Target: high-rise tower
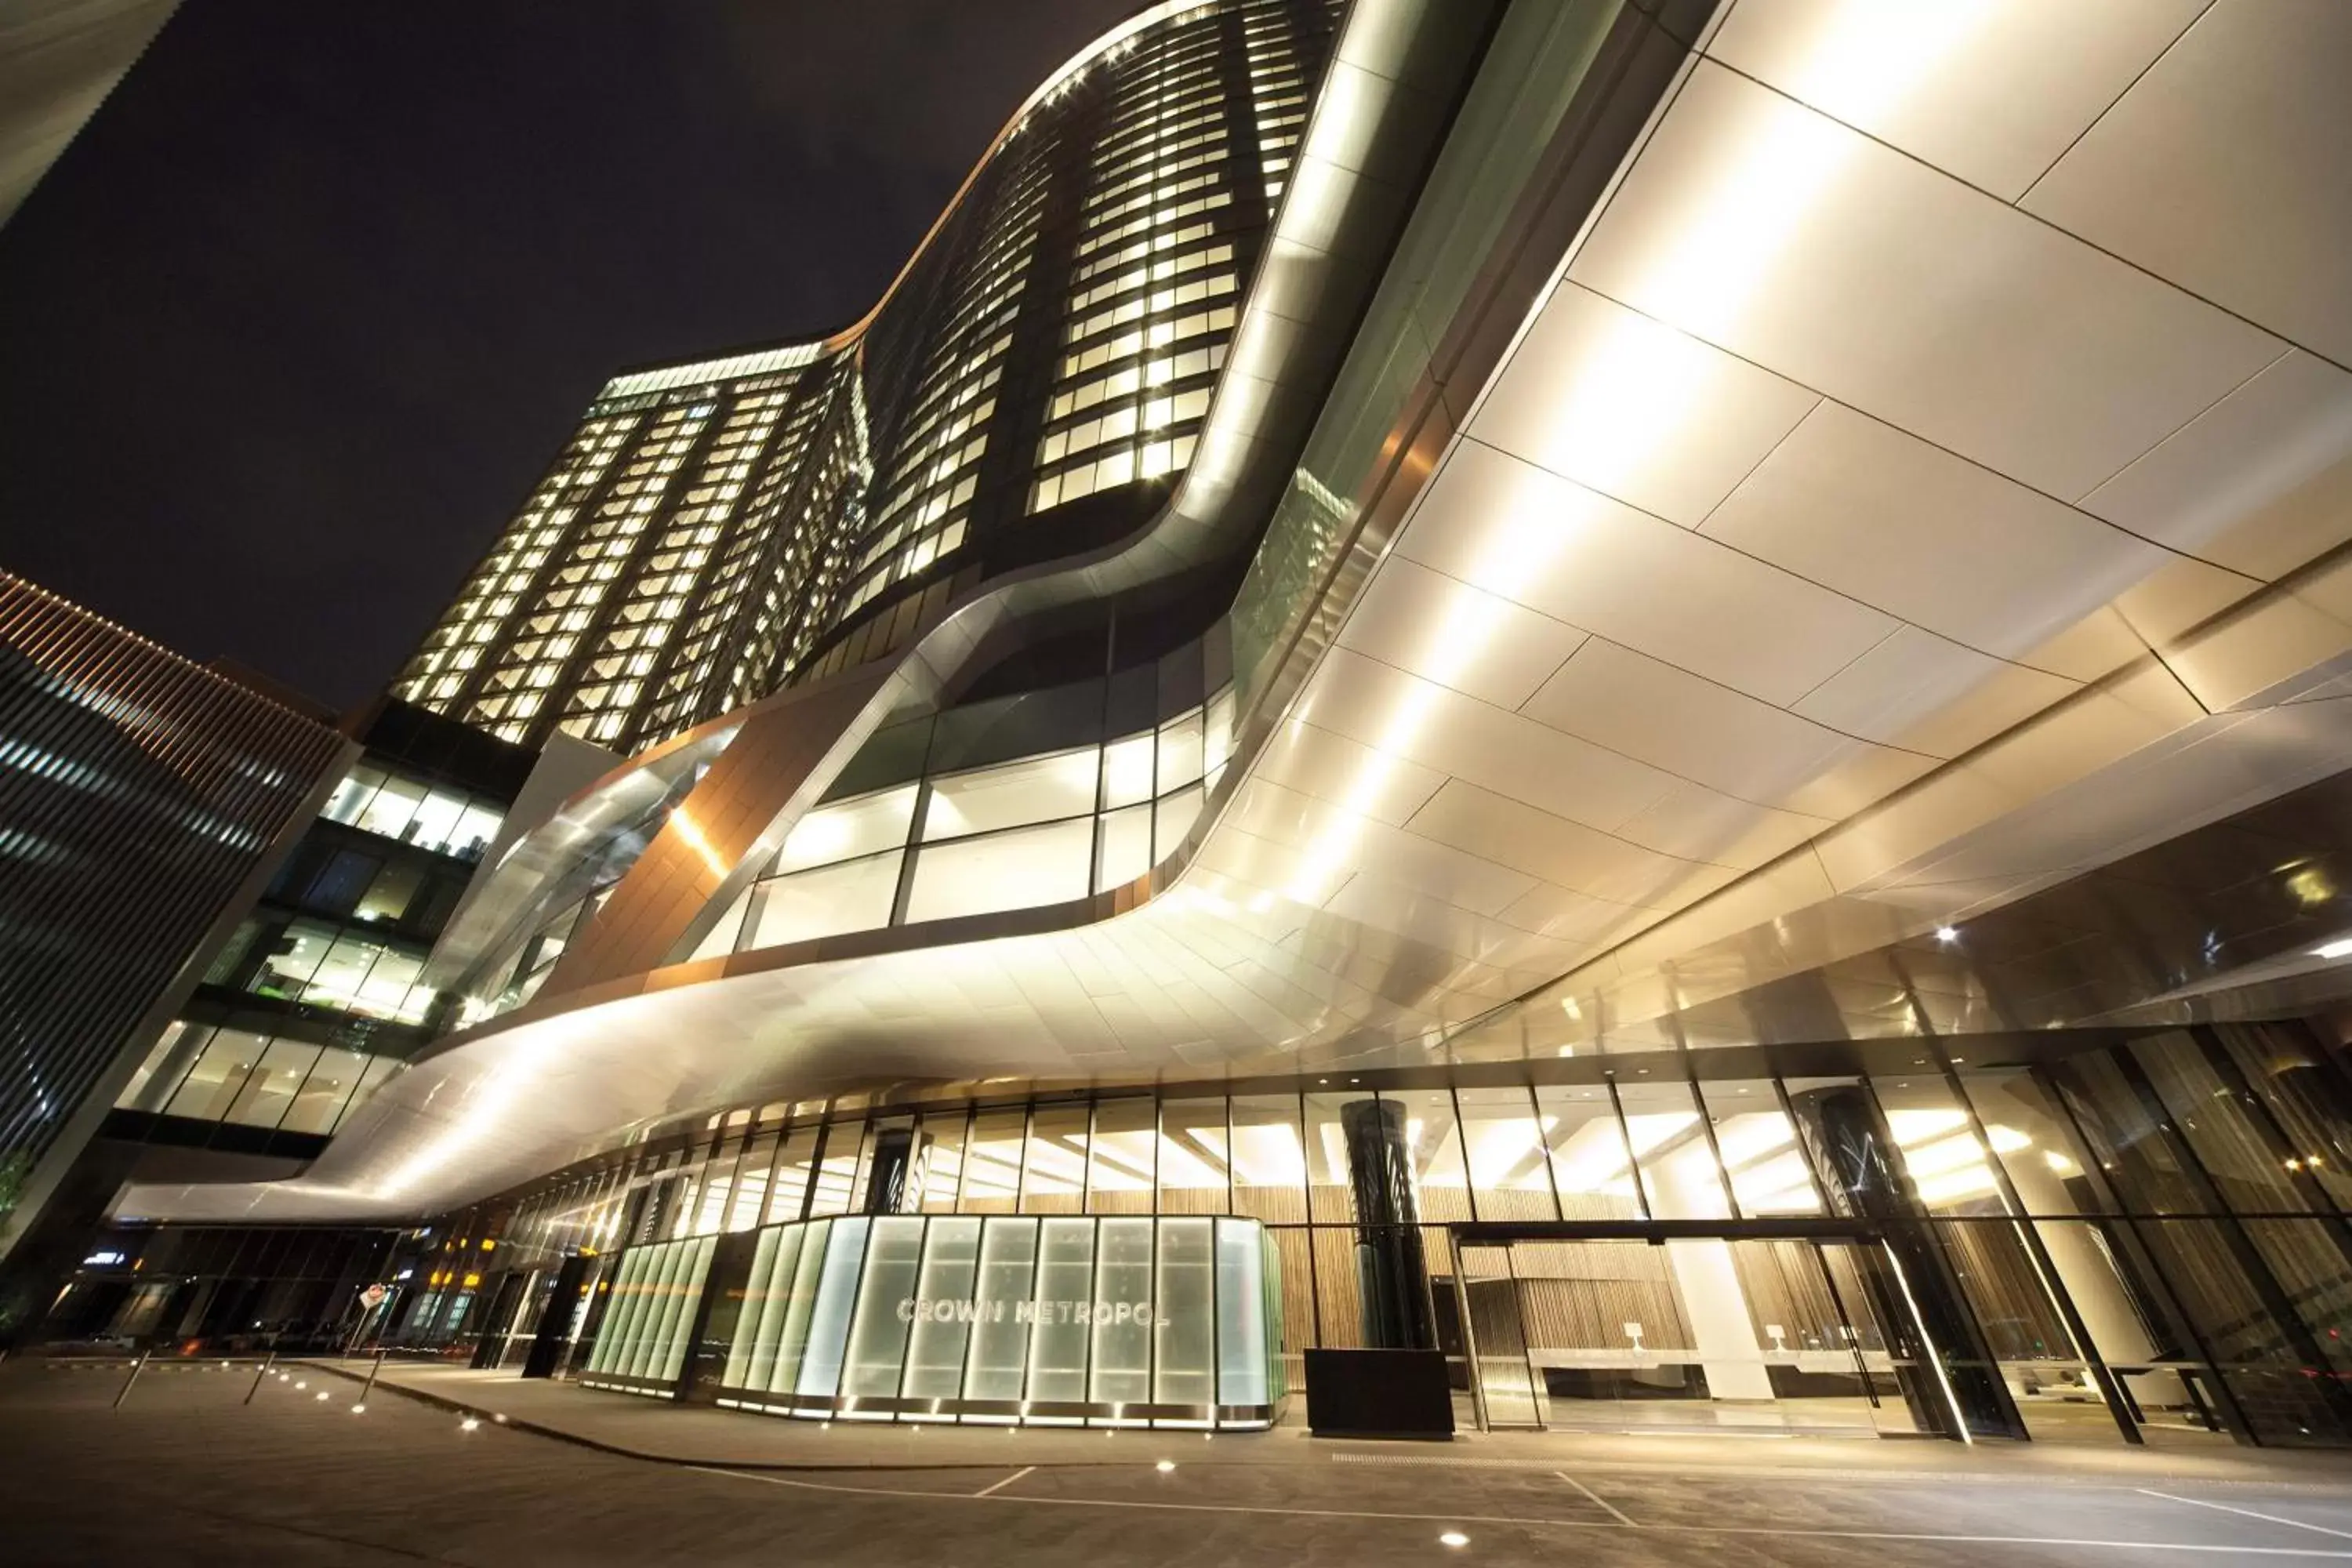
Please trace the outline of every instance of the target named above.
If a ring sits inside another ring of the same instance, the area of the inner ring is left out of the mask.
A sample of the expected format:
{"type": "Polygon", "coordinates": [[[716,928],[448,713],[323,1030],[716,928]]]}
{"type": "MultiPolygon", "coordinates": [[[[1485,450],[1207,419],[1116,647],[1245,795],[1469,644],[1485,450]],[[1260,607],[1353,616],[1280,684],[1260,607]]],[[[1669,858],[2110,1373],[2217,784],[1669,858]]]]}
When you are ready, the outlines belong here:
{"type": "Polygon", "coordinates": [[[1138,528],[1188,464],[1333,42],[1333,0],[1223,0],[1149,11],[1039,89],[1003,132],[899,278],[867,318],[831,338],[629,372],[608,382],[554,464],[401,676],[397,695],[520,742],[564,731],[631,753],[780,688],[903,649],[970,589],[1023,566],[1108,543],[1138,528]]]}

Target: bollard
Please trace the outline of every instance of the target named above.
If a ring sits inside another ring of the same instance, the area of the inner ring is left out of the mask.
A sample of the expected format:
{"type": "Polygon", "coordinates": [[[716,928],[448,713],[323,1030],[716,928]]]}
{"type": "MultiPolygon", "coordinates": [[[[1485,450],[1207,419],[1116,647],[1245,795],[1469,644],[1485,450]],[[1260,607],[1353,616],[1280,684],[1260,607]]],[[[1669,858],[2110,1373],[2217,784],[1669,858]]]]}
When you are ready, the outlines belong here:
{"type": "Polygon", "coordinates": [[[111,1408],[119,1409],[146,1363],[150,1352],[142,1352],[132,1363],[124,1384],[112,1403],[111,1408]]]}
{"type": "Polygon", "coordinates": [[[252,1403],[255,1395],[270,1371],[275,1356],[275,1352],[273,1348],[266,1356],[243,1403],[247,1405],[252,1403]]]}

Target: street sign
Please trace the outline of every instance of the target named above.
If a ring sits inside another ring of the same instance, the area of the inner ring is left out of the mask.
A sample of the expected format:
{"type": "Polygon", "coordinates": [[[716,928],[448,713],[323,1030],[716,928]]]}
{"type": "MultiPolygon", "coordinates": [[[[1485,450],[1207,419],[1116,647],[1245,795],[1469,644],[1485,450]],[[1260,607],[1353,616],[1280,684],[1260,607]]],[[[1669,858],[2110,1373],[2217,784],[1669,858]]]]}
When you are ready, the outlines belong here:
{"type": "Polygon", "coordinates": [[[390,1293],[383,1284],[370,1284],[360,1292],[359,1300],[364,1308],[372,1310],[381,1304],[390,1293]]]}

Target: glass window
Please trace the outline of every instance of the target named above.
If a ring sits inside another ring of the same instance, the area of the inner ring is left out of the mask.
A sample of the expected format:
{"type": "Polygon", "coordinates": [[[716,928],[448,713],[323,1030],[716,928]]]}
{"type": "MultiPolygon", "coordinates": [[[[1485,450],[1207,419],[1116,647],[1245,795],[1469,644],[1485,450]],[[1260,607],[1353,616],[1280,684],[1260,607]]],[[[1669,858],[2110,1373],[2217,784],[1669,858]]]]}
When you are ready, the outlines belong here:
{"type": "Polygon", "coordinates": [[[1717,1145],[1734,1196],[1742,1215],[1807,1215],[1822,1213],[1822,1204],[1793,1124],[1781,1108],[1770,1079],[1703,1083],[1701,1096],[1713,1124],[1717,1145]]]}
{"type": "Polygon", "coordinates": [[[166,1101],[210,1033],[205,1026],[177,1019],[168,1026],[116,1100],[116,1107],[153,1111],[166,1101]],[[141,1104],[143,1096],[156,1103],[141,1104]]]}
{"type": "Polygon", "coordinates": [[[1203,742],[1202,714],[1196,710],[1165,724],[1160,729],[1155,794],[1164,795],[1201,779],[1202,772],[1203,742]]]}
{"type": "Polygon", "coordinates": [[[352,912],[384,865],[380,858],[346,848],[334,853],[303,892],[303,904],[341,916],[352,912]]]}
{"type": "Polygon", "coordinates": [[[452,834],[448,852],[460,858],[477,859],[483,854],[499,831],[503,820],[503,813],[496,807],[477,804],[467,806],[452,834]]]}
{"type": "Polygon", "coordinates": [[[1194,784],[1161,799],[1158,804],[1155,816],[1153,860],[1156,864],[1172,854],[1199,816],[1203,799],[1202,788],[1194,784]]]}
{"type": "Polygon", "coordinates": [[[1450,1091],[1421,1090],[1381,1097],[1401,1100],[1406,1107],[1406,1136],[1420,1220],[1425,1221],[1466,1221],[1472,1217],[1462,1142],[1450,1091]]]}
{"type": "Polygon", "coordinates": [[[1566,1220],[1622,1220],[1645,1217],[1634,1181],[1632,1159],[1613,1105],[1604,1086],[1540,1086],[1535,1092],[1553,1181],[1566,1220]]]}
{"type": "Polygon", "coordinates": [[[364,921],[397,921],[402,919],[424,879],[423,868],[412,864],[397,862],[384,866],[375,876],[353,911],[358,919],[364,921]]]}
{"type": "Polygon", "coordinates": [[[1160,1212],[1174,1214],[1223,1214],[1232,1212],[1226,1166],[1227,1106],[1223,1097],[1163,1101],[1156,1165],[1160,1212]]]}
{"type": "Polygon", "coordinates": [[[1093,1301],[1096,1220],[1078,1218],[1047,1218],[1038,1222],[1041,1234],[1026,1397],[1033,1402],[1080,1402],[1086,1398],[1089,1338],[1088,1324],[1079,1317],[1077,1309],[1093,1301]]]}
{"type": "Polygon", "coordinates": [[[1652,1217],[1662,1219],[1724,1218],[1730,1213],[1711,1151],[1687,1082],[1639,1082],[1618,1086],[1627,1131],[1652,1217]]]}
{"type": "Polygon", "coordinates": [[[1140,1404],[1150,1400],[1153,1315],[1153,1221],[1148,1218],[1107,1218],[1097,1223],[1097,1256],[1090,1300],[1097,1304],[1093,1324],[1088,1398],[1097,1403],[1140,1404]]]}
{"type": "Polygon", "coordinates": [[[963,1150],[969,1116],[966,1110],[960,1110],[924,1115],[920,1123],[920,1138],[928,1141],[924,1160],[921,1207],[925,1213],[948,1214],[954,1213],[962,1173],[963,1150]]]}
{"type": "Polygon", "coordinates": [[[807,813],[787,836],[773,869],[778,873],[788,873],[904,847],[915,805],[919,786],[908,784],[816,808],[807,813]]]}
{"type": "Polygon", "coordinates": [[[2340,1208],[2352,1209],[2352,1109],[2347,1109],[2345,1088],[2312,1053],[2307,1042],[2295,1037],[2292,1025],[2228,1026],[2212,1027],[2252,1090],[2269,1109],[2293,1146],[2291,1154],[2340,1208]]]}
{"type": "Polygon", "coordinates": [[[749,951],[852,931],[880,929],[888,925],[903,854],[894,852],[763,881],[754,890],[743,950],[749,951]]]}
{"type": "Polygon", "coordinates": [[[336,1121],[336,1125],[366,1102],[378,1088],[399,1072],[404,1064],[394,1058],[377,1057],[370,1059],[362,1073],[357,1086],[336,1121]]]}
{"type": "Polygon", "coordinates": [[[2238,1212],[2301,1212],[2307,1207],[2285,1163],[2289,1152],[2273,1146],[2267,1129],[2260,1124],[2261,1109],[2223,1079],[2194,1037],[2183,1031],[2136,1042],[2128,1048],[2146,1071],[2179,1130],[2230,1207],[2238,1212]]]}
{"type": "Polygon", "coordinates": [[[1021,1110],[982,1111],[973,1120],[965,1162],[960,1211],[964,1213],[1012,1214],[1019,1193],[1026,1114],[1021,1110]]]}
{"type": "Polygon", "coordinates": [[[1096,799],[1097,748],[1088,747],[1055,755],[1034,758],[939,779],[932,784],[922,834],[926,842],[1092,813],[1096,799]]]}
{"type": "Polygon", "coordinates": [[[406,833],[408,842],[436,852],[446,848],[457,829],[467,804],[462,796],[440,790],[429,790],[420,804],[406,833]]]}
{"type": "Polygon", "coordinates": [[[331,929],[299,921],[282,930],[275,942],[275,950],[265,957],[249,987],[261,994],[278,995],[291,1000],[299,999],[303,990],[334,943],[331,929]]]}
{"type": "Polygon", "coordinates": [[[1151,1212],[1157,1142],[1156,1102],[1146,1095],[1102,1100],[1095,1106],[1095,1123],[1088,1142],[1087,1211],[1097,1214],[1148,1214],[1151,1212]]]}
{"type": "Polygon", "coordinates": [[[730,1232],[750,1229],[759,1225],[764,1208],[770,1173],[778,1144],[778,1136],[773,1131],[758,1134],[749,1145],[737,1169],[731,1209],[723,1226],[730,1232]]]}
{"type": "Polygon", "coordinates": [[[269,1128],[275,1128],[294,1099],[295,1093],[320,1054],[320,1047],[278,1038],[268,1045],[224,1118],[231,1122],[269,1128]]]}
{"type": "Polygon", "coordinates": [[[1551,1220],[1559,1217],[1553,1197],[1543,1138],[1529,1089],[1524,1088],[1464,1089],[1457,1090],[1462,1140],[1467,1163],[1471,1200],[1481,1220],[1551,1220]]]}
{"type": "Polygon", "coordinates": [[[965,1373],[964,1393],[967,1399],[1013,1401],[1023,1397],[1030,1327],[1023,1322],[1020,1308],[1032,1300],[1040,1220],[995,1218],[983,1222],[978,1273],[978,1305],[965,1373]]]}
{"type": "Polygon", "coordinates": [[[281,1131],[324,1135],[331,1131],[346,1102],[350,1100],[370,1059],[360,1052],[331,1047],[322,1050],[302,1083],[279,1127],[281,1131]]]}
{"type": "Polygon", "coordinates": [[[411,1022],[421,1019],[430,1004],[430,993],[417,984],[422,974],[423,959],[406,954],[379,950],[352,1003],[354,1011],[411,1022]]]}
{"type": "Polygon", "coordinates": [[[848,1213],[859,1207],[862,1197],[856,1185],[866,1127],[862,1119],[833,1121],[827,1128],[821,1161],[818,1164],[809,1214],[829,1215],[848,1213]]]}
{"type": "Polygon", "coordinates": [[[1975,1135],[1966,1110],[1956,1102],[1942,1079],[1911,1078],[1894,1079],[1873,1078],[1872,1082],[1916,1193],[1929,1213],[1994,1216],[2007,1212],[1982,1144],[1975,1135]]]}
{"type": "Polygon", "coordinates": [[[1158,1268],[1154,1388],[1150,1396],[1155,1403],[1198,1406],[1213,1403],[1212,1363],[1215,1338],[1213,1329],[1214,1286],[1211,1218],[1162,1219],[1157,1223],[1158,1268]]]}
{"type": "Polygon", "coordinates": [[[1034,1214],[1076,1214],[1081,1212],[1086,1173],[1089,1109],[1086,1104],[1039,1106],[1032,1115],[1021,1194],[1020,1212],[1034,1214]]]}
{"type": "Polygon", "coordinates": [[[1307,1219],[1305,1184],[1306,1171],[1298,1096],[1287,1093],[1231,1097],[1233,1206],[1230,1212],[1277,1222],[1295,1223],[1307,1219]]]}
{"type": "Polygon", "coordinates": [[[265,1037],[237,1030],[217,1028],[170,1102],[167,1114],[205,1121],[220,1121],[226,1114],[266,1050],[265,1037]]]}
{"type": "Polygon", "coordinates": [[[1098,821],[1098,861],[1095,887],[1098,893],[1141,878],[1151,867],[1152,805],[1148,803],[1108,813],[1098,821]]]}
{"type": "Polygon", "coordinates": [[[1305,1098],[1307,1157],[1312,1219],[1320,1222],[1352,1222],[1356,1217],[1352,1169],[1343,1117],[1344,1107],[1350,1102],[1372,1100],[1375,1097],[1368,1091],[1349,1093],[1309,1093],[1305,1098]]]}
{"type": "Polygon", "coordinates": [[[2060,1215],[2098,1213],[2103,1207],[2085,1168],[2089,1162],[2060,1112],[2030,1072],[2020,1070],[1965,1074],[1962,1082],[2021,1202],[2029,1214],[2060,1215]]]}
{"type": "Polygon", "coordinates": [[[426,792],[420,782],[392,775],[368,802],[354,824],[361,829],[394,838],[404,838],[426,792]]]}
{"type": "Polygon", "coordinates": [[[1087,896],[1093,833],[1089,819],[1077,819],[924,848],[918,860],[906,916],[909,923],[1074,900],[1087,896]]]}
{"type": "Polygon", "coordinates": [[[320,814],[328,819],[345,824],[356,823],[372,797],[388,777],[384,771],[371,764],[361,763],[339,782],[320,814]]]}
{"type": "Polygon", "coordinates": [[[1105,749],[1102,805],[1108,810],[1150,800],[1154,793],[1154,735],[1149,731],[1111,742],[1105,749]]]}
{"type": "Polygon", "coordinates": [[[787,1131],[775,1165],[765,1215],[769,1223],[801,1219],[810,1182],[820,1127],[814,1122],[797,1122],[787,1131]]]}
{"type": "Polygon", "coordinates": [[[2137,1213],[2196,1214],[2210,1209],[2188,1171],[2184,1153],[2151,1108],[2105,1053],[2083,1053],[2054,1065],[2051,1074],[2122,1201],[2137,1213]]]}

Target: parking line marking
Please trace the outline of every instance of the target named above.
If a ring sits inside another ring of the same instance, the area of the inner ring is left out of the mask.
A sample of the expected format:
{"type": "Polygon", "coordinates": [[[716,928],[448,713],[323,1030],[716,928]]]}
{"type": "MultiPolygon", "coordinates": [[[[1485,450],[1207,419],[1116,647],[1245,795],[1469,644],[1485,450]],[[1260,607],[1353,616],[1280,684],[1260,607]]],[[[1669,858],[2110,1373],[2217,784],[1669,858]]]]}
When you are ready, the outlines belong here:
{"type": "Polygon", "coordinates": [[[2180,1503],[2230,1512],[2282,1525],[2311,1531],[2342,1539],[2352,1540],[2352,1532],[2223,1504],[2182,1497],[2143,1488],[2135,1489],[2145,1495],[2180,1503]]]}
{"type": "Polygon", "coordinates": [[[1623,1525],[1630,1528],[1640,1527],[1619,1509],[1599,1495],[1584,1483],[1563,1471],[1554,1471],[1559,1478],[1574,1487],[1623,1525]]]}
{"type": "MultiPolygon", "coordinates": [[[[2062,1547],[2146,1552],[2234,1553],[2243,1557],[2269,1557],[2352,1562],[2352,1551],[2288,1547],[2250,1547],[2238,1544],[2107,1540],[2100,1538],[2042,1537],[1675,1524],[1640,1527],[1645,1534],[1675,1534],[2062,1547]]],[[[1542,1517],[1394,1512],[1064,1497],[1005,1497],[1007,1504],[1240,1514],[1301,1518],[1510,1525],[1540,1529],[1603,1530],[1624,1528],[1613,1523],[1542,1517]]],[[[816,1482],[701,1465],[686,1465],[679,1468],[720,1477],[790,1489],[844,1494],[944,1501],[978,1500],[975,1495],[816,1482]]]]}
{"type": "Polygon", "coordinates": [[[987,1497],[1022,1479],[1034,1471],[1035,1466],[1028,1466],[1013,1473],[971,1495],[977,1498],[987,1497]]]}

